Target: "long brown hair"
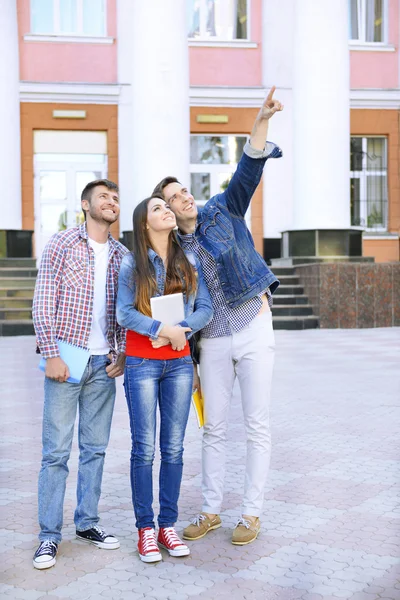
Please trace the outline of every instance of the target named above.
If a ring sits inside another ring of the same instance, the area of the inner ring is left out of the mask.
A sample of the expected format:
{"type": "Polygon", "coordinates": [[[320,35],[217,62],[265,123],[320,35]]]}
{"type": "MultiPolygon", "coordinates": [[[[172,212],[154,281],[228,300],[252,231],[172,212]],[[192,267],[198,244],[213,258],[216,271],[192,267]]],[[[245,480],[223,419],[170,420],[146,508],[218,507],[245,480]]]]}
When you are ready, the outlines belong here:
{"type": "MultiPolygon", "coordinates": [[[[161,195],[155,194],[136,205],[133,214],[133,252],[136,264],[134,274],[136,290],[135,308],[143,314],[151,316],[150,299],[157,293],[157,285],[154,267],[148,256],[148,249],[152,247],[147,228],[148,204],[152,198],[159,198],[164,200],[161,195]]],[[[178,242],[175,231],[171,231],[168,239],[167,266],[164,295],[183,292],[189,295],[195,291],[197,286],[196,273],[194,268],[189,261],[178,242]]]]}

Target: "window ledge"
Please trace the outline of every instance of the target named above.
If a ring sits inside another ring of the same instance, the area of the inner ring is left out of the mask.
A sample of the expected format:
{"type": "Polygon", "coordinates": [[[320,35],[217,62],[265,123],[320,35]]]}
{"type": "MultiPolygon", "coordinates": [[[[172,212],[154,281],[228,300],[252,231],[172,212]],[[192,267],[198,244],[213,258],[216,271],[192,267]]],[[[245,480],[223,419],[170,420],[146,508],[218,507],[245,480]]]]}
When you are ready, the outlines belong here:
{"type": "Polygon", "coordinates": [[[400,235],[396,234],[390,233],[383,230],[375,232],[371,231],[367,231],[363,233],[363,239],[374,240],[398,240],[400,235]]]}
{"type": "Polygon", "coordinates": [[[380,43],[371,43],[355,42],[349,41],[349,47],[350,51],[381,52],[394,52],[396,49],[396,47],[392,45],[380,43]]]}
{"type": "Polygon", "coordinates": [[[207,39],[199,40],[201,39],[188,38],[189,47],[208,47],[231,48],[257,48],[258,44],[254,42],[247,40],[227,40],[207,39]]]}
{"type": "Polygon", "coordinates": [[[110,45],[114,43],[114,38],[110,37],[102,37],[79,35],[50,34],[48,35],[38,34],[28,34],[24,36],[24,41],[33,42],[44,42],[67,43],[76,43],[99,44],[103,44],[110,45]]]}

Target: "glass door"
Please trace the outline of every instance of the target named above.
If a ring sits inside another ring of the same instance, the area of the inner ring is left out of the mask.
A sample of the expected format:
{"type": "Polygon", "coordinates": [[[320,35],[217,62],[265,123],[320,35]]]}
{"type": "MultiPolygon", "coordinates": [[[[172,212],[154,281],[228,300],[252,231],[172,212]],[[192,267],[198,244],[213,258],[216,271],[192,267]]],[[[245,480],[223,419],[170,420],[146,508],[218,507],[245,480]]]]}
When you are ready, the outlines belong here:
{"type": "Polygon", "coordinates": [[[48,160],[49,156],[35,155],[35,240],[36,258],[40,259],[43,249],[51,237],[56,233],[77,225],[83,222],[84,218],[81,208],[81,193],[86,184],[94,180],[106,177],[107,172],[106,155],[97,155],[94,161],[93,156],[81,155],[52,155],[52,160],[48,160]]]}

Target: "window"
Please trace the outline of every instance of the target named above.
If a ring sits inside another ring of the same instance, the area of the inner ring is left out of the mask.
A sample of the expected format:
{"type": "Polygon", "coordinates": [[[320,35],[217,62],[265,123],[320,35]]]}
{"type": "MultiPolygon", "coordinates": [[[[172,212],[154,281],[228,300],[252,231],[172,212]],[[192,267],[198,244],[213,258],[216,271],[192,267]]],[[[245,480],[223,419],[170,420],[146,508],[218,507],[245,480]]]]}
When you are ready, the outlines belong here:
{"type": "Polygon", "coordinates": [[[378,230],[383,231],[387,230],[388,213],[387,184],[387,140],[383,137],[351,137],[351,160],[350,185],[351,207],[351,225],[360,226],[370,230],[378,230]]]}
{"type": "Polygon", "coordinates": [[[189,22],[188,34],[190,38],[202,40],[246,40],[248,37],[248,0],[188,0],[189,22]]]}
{"type": "Polygon", "coordinates": [[[105,0],[31,0],[31,31],[36,34],[71,35],[94,36],[102,37],[106,35],[105,16],[105,0]]]}
{"type": "MultiPolygon", "coordinates": [[[[214,195],[220,193],[226,189],[232,176],[236,170],[237,165],[242,155],[244,146],[248,138],[245,136],[223,135],[191,135],[190,140],[190,156],[191,192],[195,199],[198,206],[202,206],[214,195]]],[[[250,208],[246,214],[246,221],[250,230],[250,208]]]]}
{"type": "Polygon", "coordinates": [[[365,43],[384,43],[386,38],[384,29],[385,21],[385,16],[386,0],[349,0],[350,24],[350,40],[365,43]]]}

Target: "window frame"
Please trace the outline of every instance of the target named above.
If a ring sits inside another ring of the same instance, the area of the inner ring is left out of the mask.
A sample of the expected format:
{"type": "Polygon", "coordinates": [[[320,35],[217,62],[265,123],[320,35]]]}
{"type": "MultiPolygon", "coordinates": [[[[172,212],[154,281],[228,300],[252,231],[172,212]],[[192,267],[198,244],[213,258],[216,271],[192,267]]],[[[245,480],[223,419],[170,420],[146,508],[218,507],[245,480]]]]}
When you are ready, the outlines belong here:
{"type": "Polygon", "coordinates": [[[362,140],[362,157],[361,170],[350,170],[349,180],[355,179],[359,179],[360,183],[360,197],[365,199],[360,201],[360,221],[364,221],[367,225],[355,225],[351,224],[352,227],[360,227],[368,232],[387,232],[389,223],[389,197],[388,174],[388,137],[383,135],[370,135],[366,136],[360,135],[351,135],[349,139],[357,138],[362,140]],[[368,206],[369,200],[367,196],[368,187],[367,182],[369,176],[375,176],[385,177],[386,181],[386,205],[384,217],[384,222],[380,225],[368,227],[368,206]],[[384,159],[385,169],[380,169],[368,170],[367,166],[368,154],[368,139],[380,139],[384,140],[384,159]]]}
{"type": "MultiPolygon", "coordinates": [[[[190,37],[188,33],[188,41],[190,46],[202,46],[225,47],[237,46],[244,47],[248,47],[252,48],[258,46],[251,41],[251,0],[246,0],[247,18],[247,34],[246,38],[229,39],[229,38],[214,36],[204,36],[200,33],[199,37],[190,37]]],[[[201,4],[200,9],[204,14],[207,0],[200,0],[201,4]]],[[[202,25],[204,26],[205,19],[200,17],[200,30],[202,25]]]]}
{"type": "Polygon", "coordinates": [[[353,47],[369,47],[377,49],[388,46],[388,25],[389,21],[388,17],[389,13],[389,7],[388,0],[382,0],[382,21],[383,19],[382,28],[382,41],[378,42],[370,41],[366,41],[366,0],[357,0],[357,12],[359,31],[359,37],[355,39],[350,38],[351,28],[351,21],[350,0],[348,0],[349,4],[349,38],[350,50],[353,47]]]}
{"type": "Polygon", "coordinates": [[[77,0],[77,15],[76,19],[77,31],[65,32],[60,31],[60,0],[52,0],[53,6],[53,31],[33,32],[32,30],[33,16],[33,1],[30,2],[30,28],[31,32],[30,36],[24,36],[24,38],[34,36],[38,38],[46,38],[54,36],[71,39],[76,38],[89,39],[94,38],[100,40],[107,39],[107,0],[102,0],[103,4],[104,21],[103,34],[99,35],[88,34],[83,31],[83,4],[84,0],[77,0]]]}

